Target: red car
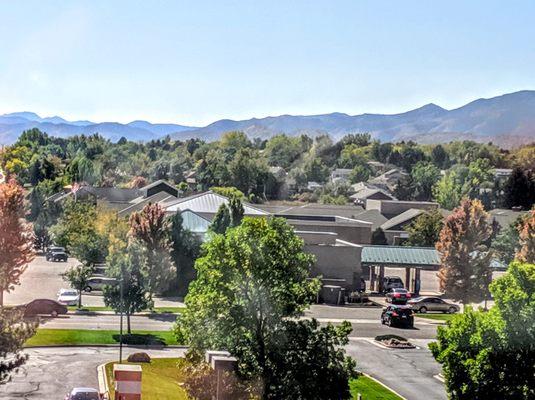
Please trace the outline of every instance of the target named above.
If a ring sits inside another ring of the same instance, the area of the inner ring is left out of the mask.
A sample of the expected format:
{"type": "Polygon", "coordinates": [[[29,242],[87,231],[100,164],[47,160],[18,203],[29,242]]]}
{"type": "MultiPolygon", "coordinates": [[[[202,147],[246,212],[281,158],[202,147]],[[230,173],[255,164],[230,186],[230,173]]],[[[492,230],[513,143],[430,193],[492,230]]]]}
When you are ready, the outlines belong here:
{"type": "Polygon", "coordinates": [[[64,305],[54,300],[46,299],[36,299],[23,306],[24,312],[24,317],[32,317],[40,315],[49,315],[53,317],[56,317],[61,314],[67,314],[67,307],[64,305]]]}
{"type": "Polygon", "coordinates": [[[411,293],[406,290],[407,289],[399,288],[392,288],[386,295],[386,301],[391,303],[394,304],[406,304],[406,303],[411,297],[411,293]]]}

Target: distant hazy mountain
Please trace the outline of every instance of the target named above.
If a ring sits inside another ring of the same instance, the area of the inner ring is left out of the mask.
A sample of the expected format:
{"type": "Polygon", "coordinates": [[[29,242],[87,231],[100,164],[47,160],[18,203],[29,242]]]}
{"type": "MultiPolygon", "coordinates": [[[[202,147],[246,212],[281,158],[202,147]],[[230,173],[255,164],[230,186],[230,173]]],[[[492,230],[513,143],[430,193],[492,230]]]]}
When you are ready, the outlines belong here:
{"type": "Polygon", "coordinates": [[[123,136],[131,140],[144,141],[170,134],[177,139],[184,139],[194,137],[210,141],[218,139],[224,132],[235,130],[245,131],[250,137],[268,138],[279,133],[298,135],[305,133],[312,136],[328,133],[336,140],[349,133],[368,132],[374,137],[384,141],[412,140],[423,143],[435,143],[461,139],[470,139],[483,142],[492,141],[505,147],[535,141],[535,91],[522,91],[487,99],[479,99],[453,110],[447,110],[434,104],[429,104],[414,110],[399,114],[386,115],[382,114],[371,114],[351,115],[340,113],[304,116],[283,115],[274,117],[236,121],[226,119],[217,121],[205,127],[197,128],[173,124],[154,124],[144,121],[136,121],[126,124],[113,122],[95,123],[88,121],[79,121],[69,122],[60,117],[42,118],[35,113],[23,112],[0,115],[0,143],[13,143],[23,130],[36,127],[51,135],[64,137],[76,134],[91,134],[97,132],[114,141],[123,136]]]}
{"type": "Polygon", "coordinates": [[[17,112],[15,113],[0,115],[0,144],[8,144],[14,142],[23,131],[35,127],[53,136],[64,137],[80,134],[91,134],[98,133],[107,138],[113,141],[117,141],[122,137],[135,141],[144,141],[187,130],[193,128],[175,124],[152,124],[146,121],[134,121],[128,124],[122,124],[115,122],[96,123],[89,121],[68,121],[58,116],[49,117],[43,118],[32,112],[17,112]]]}
{"type": "Polygon", "coordinates": [[[454,110],[446,110],[434,104],[429,104],[417,109],[403,113],[390,115],[376,114],[364,114],[352,116],[340,113],[334,113],[321,115],[299,116],[284,115],[259,119],[255,118],[241,121],[223,120],[217,121],[205,127],[175,134],[174,138],[197,137],[207,140],[217,139],[222,133],[231,130],[240,130],[245,132],[251,137],[268,137],[278,133],[297,135],[304,133],[311,135],[327,133],[337,140],[347,133],[368,132],[374,137],[386,141],[414,140],[420,142],[430,143],[445,142],[456,139],[472,139],[478,141],[491,141],[506,146],[535,141],[535,91],[521,91],[488,99],[479,99],[454,110]]]}

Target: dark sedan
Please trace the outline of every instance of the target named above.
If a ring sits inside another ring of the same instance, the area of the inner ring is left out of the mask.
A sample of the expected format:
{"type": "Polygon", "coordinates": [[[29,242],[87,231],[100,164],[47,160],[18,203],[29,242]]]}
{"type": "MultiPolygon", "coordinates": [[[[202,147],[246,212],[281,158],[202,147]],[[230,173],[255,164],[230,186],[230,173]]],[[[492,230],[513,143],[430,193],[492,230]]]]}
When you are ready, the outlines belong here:
{"type": "Polygon", "coordinates": [[[34,317],[40,315],[49,315],[53,317],[56,317],[61,314],[67,314],[67,307],[64,305],[56,301],[48,299],[36,299],[23,306],[24,312],[24,317],[34,317]]]}
{"type": "Polygon", "coordinates": [[[414,318],[413,311],[411,307],[406,305],[389,305],[383,309],[381,316],[381,323],[390,326],[402,326],[412,328],[414,325],[414,318]]]}

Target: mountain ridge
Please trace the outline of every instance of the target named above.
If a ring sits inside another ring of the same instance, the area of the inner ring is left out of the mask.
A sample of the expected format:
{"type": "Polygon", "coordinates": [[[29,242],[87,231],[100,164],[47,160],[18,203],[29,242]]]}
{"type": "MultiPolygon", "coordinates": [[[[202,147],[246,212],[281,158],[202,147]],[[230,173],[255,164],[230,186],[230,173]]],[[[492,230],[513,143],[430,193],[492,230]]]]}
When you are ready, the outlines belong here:
{"type": "Polygon", "coordinates": [[[13,143],[23,130],[36,127],[51,135],[65,137],[77,134],[91,134],[97,132],[115,142],[123,136],[130,140],[145,141],[168,135],[176,139],[198,138],[209,141],[216,140],[225,132],[233,130],[243,131],[252,138],[266,139],[277,134],[299,135],[304,133],[314,136],[322,134],[329,134],[336,140],[349,133],[368,132],[375,138],[385,141],[413,140],[424,143],[432,143],[448,141],[452,138],[461,138],[479,141],[492,141],[505,147],[510,147],[528,142],[535,141],[535,90],[522,90],[490,98],[479,98],[459,107],[448,110],[434,103],[429,103],[415,109],[395,114],[366,113],[354,115],[338,112],[313,115],[291,115],[287,114],[242,120],[223,119],[215,121],[203,127],[193,127],[169,123],[152,123],[141,120],[132,121],[126,124],[115,122],[68,121],[58,116],[42,118],[35,113],[27,111],[0,115],[0,143],[13,143]]]}

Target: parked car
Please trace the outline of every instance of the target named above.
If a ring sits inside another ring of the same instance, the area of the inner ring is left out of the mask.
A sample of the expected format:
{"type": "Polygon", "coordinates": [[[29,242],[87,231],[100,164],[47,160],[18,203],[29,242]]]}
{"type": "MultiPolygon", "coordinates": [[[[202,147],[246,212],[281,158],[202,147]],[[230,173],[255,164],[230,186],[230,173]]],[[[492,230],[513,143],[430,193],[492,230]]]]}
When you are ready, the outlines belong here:
{"type": "Polygon", "coordinates": [[[444,300],[438,297],[430,296],[422,296],[409,300],[408,303],[416,312],[425,313],[429,311],[435,311],[447,313],[452,313],[459,312],[460,308],[458,305],[444,301],[444,300]]]}
{"type": "Polygon", "coordinates": [[[45,255],[46,260],[49,261],[62,261],[67,262],[68,260],[68,256],[64,248],[56,246],[51,246],[53,247],[49,247],[45,255]]]}
{"type": "Polygon", "coordinates": [[[64,247],[56,246],[51,246],[49,247],[48,247],[45,253],[45,257],[47,261],[51,261],[52,259],[52,254],[55,253],[65,252],[65,248],[64,247]]]}
{"type": "Polygon", "coordinates": [[[386,276],[384,277],[383,278],[382,284],[383,292],[385,293],[389,292],[391,289],[400,288],[404,288],[404,286],[403,282],[401,278],[397,276],[386,276]]]}
{"type": "Polygon", "coordinates": [[[65,400],[102,400],[103,398],[97,389],[89,388],[73,388],[70,393],[66,395],[65,400]]]}
{"type": "Polygon", "coordinates": [[[384,308],[381,315],[381,323],[390,326],[403,326],[411,328],[414,326],[414,318],[413,311],[411,307],[407,305],[396,305],[392,304],[384,308]]]}
{"type": "Polygon", "coordinates": [[[389,291],[386,295],[386,301],[393,304],[406,304],[407,302],[411,297],[411,293],[409,293],[406,289],[400,288],[394,288],[389,291]]]}
{"type": "Polygon", "coordinates": [[[53,317],[57,317],[58,315],[67,313],[67,308],[65,305],[53,300],[47,299],[36,299],[23,306],[24,310],[24,317],[32,317],[40,315],[49,315],[53,317]]]}
{"type": "Polygon", "coordinates": [[[77,290],[71,289],[61,289],[58,293],[58,297],[57,301],[62,304],[69,306],[74,306],[78,305],[79,297],[80,297],[77,290]]]}
{"type": "Polygon", "coordinates": [[[106,286],[111,286],[117,284],[117,280],[113,278],[101,277],[94,276],[89,278],[86,286],[84,289],[85,292],[90,292],[94,290],[101,290],[106,286]]]}

